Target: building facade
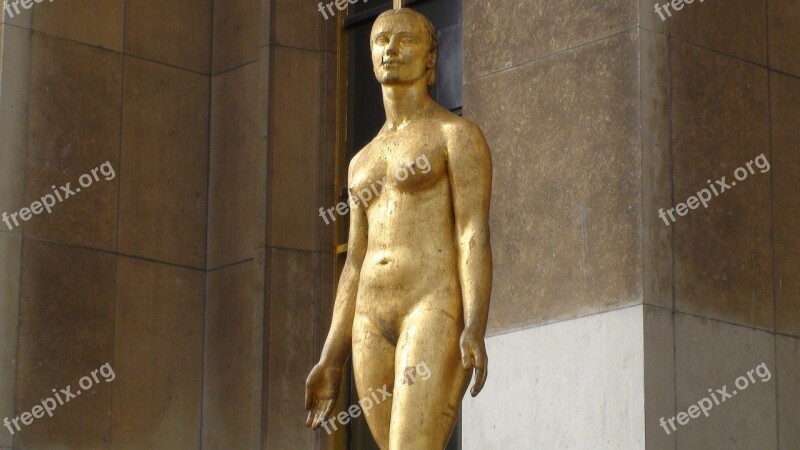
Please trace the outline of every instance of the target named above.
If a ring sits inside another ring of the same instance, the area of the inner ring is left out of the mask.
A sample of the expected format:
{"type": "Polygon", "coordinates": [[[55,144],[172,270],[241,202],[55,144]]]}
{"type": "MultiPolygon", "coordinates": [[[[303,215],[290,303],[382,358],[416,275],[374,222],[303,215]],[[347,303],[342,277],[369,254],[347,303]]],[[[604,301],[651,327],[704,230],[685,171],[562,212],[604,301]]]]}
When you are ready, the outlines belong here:
{"type": "MultiPolygon", "coordinates": [[[[102,0],[25,2],[6,8],[0,28],[0,210],[17,218],[0,224],[0,417],[19,418],[21,426],[0,429],[0,449],[371,449],[361,422],[328,434],[305,429],[304,384],[329,328],[337,276],[343,260],[346,218],[327,224],[318,213],[340,201],[347,162],[369,122],[355,105],[376,87],[353,77],[364,65],[355,54],[374,13],[389,2],[320,3],[307,0],[102,0]],[[106,363],[116,374],[27,426],[22,418],[54,390],[74,385],[106,363]],[[115,169],[44,213],[21,213],[70,182],[73,188],[104,163],[115,169]]],[[[495,275],[488,335],[489,381],[479,397],[465,399],[453,446],[465,449],[794,449],[800,440],[800,290],[800,94],[800,3],[794,0],[760,0],[687,2],[510,0],[418,0],[409,6],[438,15],[445,62],[438,94],[447,107],[480,125],[492,149],[495,176],[491,220],[495,275]]]]}

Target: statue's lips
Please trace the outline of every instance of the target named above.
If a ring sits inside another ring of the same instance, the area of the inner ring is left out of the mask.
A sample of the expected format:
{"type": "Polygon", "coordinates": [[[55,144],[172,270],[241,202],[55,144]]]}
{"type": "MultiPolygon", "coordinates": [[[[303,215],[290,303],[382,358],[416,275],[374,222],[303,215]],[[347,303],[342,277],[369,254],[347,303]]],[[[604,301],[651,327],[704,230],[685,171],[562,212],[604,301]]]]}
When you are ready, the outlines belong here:
{"type": "Polygon", "coordinates": [[[390,61],[382,63],[382,67],[384,67],[386,69],[393,69],[398,67],[402,65],[400,62],[396,61],[390,61]]]}

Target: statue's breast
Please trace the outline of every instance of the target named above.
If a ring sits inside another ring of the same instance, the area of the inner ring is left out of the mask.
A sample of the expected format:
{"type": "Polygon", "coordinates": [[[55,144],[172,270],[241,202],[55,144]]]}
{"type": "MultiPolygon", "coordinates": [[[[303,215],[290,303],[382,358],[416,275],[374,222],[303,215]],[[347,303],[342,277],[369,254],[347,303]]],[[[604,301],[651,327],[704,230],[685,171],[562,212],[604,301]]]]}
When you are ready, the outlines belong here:
{"type": "Polygon", "coordinates": [[[442,149],[432,145],[423,145],[394,155],[388,162],[386,170],[387,185],[398,190],[410,192],[428,189],[446,176],[446,164],[442,149]]]}

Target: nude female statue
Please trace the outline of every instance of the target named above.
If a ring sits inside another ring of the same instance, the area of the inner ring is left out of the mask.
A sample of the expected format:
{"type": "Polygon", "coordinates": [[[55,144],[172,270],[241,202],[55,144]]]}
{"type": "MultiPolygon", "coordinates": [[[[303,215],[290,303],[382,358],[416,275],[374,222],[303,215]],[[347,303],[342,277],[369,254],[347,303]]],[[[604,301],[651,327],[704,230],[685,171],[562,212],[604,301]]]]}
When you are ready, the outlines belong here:
{"type": "Polygon", "coordinates": [[[428,88],[435,79],[437,44],[435,30],[427,18],[405,7],[380,14],[371,32],[371,48],[375,75],[382,86],[387,121],[376,137],[352,159],[347,183],[351,193],[359,192],[375,180],[387,179],[382,191],[365,206],[351,200],[351,222],[347,257],[337,293],[332,324],[318,364],[312,369],[306,384],[307,425],[316,429],[331,416],[338,397],[343,367],[351,351],[356,387],[362,398],[385,385],[392,397],[374,406],[366,417],[370,429],[381,450],[443,450],[454,428],[463,396],[474,373],[473,397],[481,391],[487,376],[487,357],[484,343],[492,279],[489,215],[492,173],[489,149],[479,127],[443,109],[430,98],[428,88]],[[430,378],[409,382],[408,374],[422,363],[429,368],[430,378]],[[423,157],[429,161],[429,171],[400,170],[423,157]],[[412,174],[403,180],[394,175],[403,172],[412,174]]]}

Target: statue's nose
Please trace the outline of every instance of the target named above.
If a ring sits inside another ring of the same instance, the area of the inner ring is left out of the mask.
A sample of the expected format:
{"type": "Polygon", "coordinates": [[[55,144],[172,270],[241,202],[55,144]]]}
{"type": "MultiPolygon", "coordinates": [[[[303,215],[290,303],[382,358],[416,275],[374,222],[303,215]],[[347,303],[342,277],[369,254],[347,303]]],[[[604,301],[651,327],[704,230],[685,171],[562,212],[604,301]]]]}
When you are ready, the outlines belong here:
{"type": "Polygon", "coordinates": [[[398,41],[394,39],[392,39],[386,47],[385,51],[387,56],[397,56],[398,54],[398,41]]]}

